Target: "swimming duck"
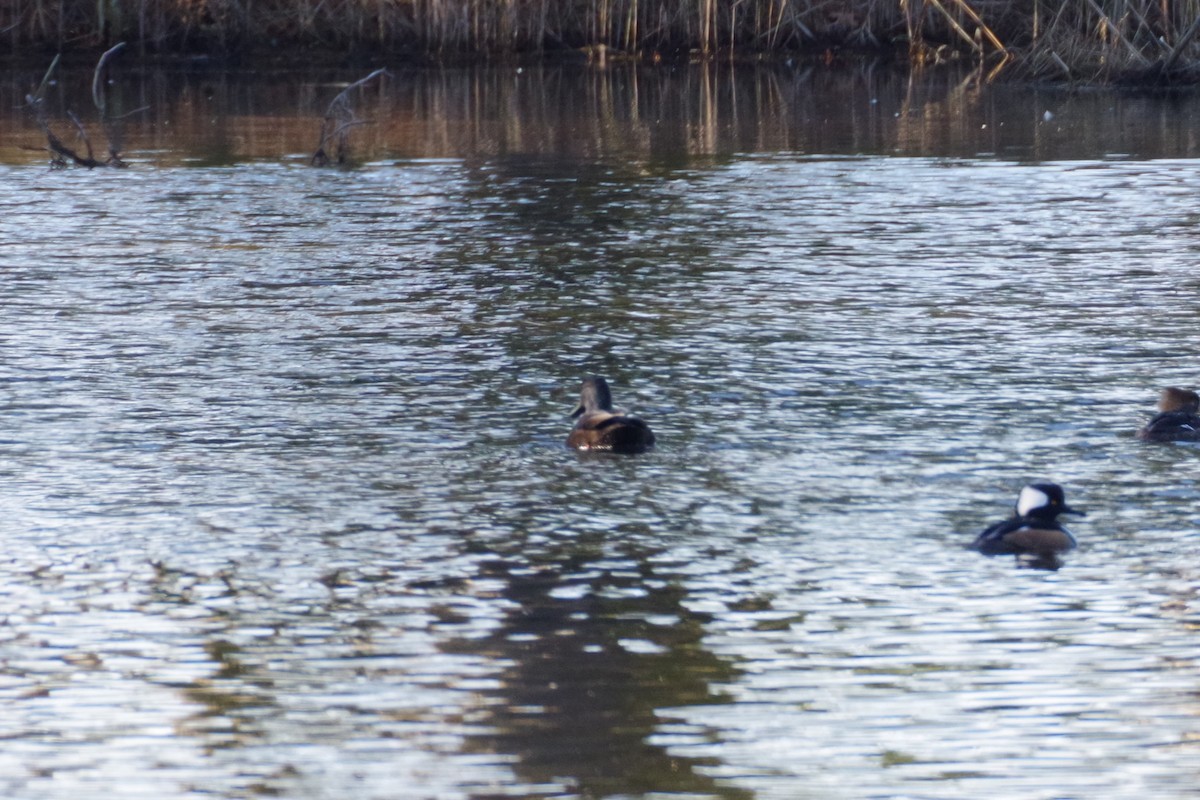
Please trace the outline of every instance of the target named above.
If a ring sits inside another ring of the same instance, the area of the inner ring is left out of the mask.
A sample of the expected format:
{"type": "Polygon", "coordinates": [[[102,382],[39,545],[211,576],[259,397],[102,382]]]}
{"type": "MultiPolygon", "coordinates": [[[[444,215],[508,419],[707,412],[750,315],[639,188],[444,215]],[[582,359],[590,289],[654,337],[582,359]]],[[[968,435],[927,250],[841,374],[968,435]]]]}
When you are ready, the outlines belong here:
{"type": "Polygon", "coordinates": [[[1059,514],[1067,513],[1085,516],[1084,512],[1073,509],[1066,505],[1062,488],[1055,483],[1034,483],[1024,487],[1018,497],[1013,517],[988,527],[975,539],[974,548],[986,555],[1013,554],[1053,562],[1058,554],[1071,550],[1076,546],[1076,538],[1056,519],[1059,514]]]}
{"type": "Polygon", "coordinates": [[[580,402],[570,416],[579,418],[566,443],[570,447],[582,450],[605,450],[624,453],[640,453],[653,446],[655,442],[655,436],[643,420],[618,413],[613,409],[611,392],[605,379],[598,377],[589,377],[582,382],[580,402]]]}
{"type": "Polygon", "coordinates": [[[1175,441],[1200,441],[1200,396],[1194,391],[1171,387],[1162,390],[1158,404],[1159,413],[1144,427],[1138,431],[1137,436],[1144,441],[1164,442],[1175,441]]]}

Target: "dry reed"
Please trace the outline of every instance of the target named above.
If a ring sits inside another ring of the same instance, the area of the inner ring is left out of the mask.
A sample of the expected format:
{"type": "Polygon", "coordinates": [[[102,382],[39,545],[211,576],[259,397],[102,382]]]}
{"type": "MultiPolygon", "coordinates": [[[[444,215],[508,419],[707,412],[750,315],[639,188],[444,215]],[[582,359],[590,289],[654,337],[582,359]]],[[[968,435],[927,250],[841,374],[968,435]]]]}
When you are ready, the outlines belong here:
{"type": "Polygon", "coordinates": [[[951,56],[1011,62],[1027,75],[1069,76],[1074,79],[1110,79],[1131,75],[1160,80],[1187,77],[1200,50],[1196,35],[1200,0],[884,0],[54,0],[6,0],[0,4],[0,44],[10,55],[42,58],[53,52],[97,53],[117,41],[128,41],[141,56],[195,54],[254,57],[265,53],[298,56],[318,50],[343,56],[440,58],[556,55],[603,60],[626,57],[642,59],[808,53],[822,55],[844,47],[907,52],[915,65],[951,56]]]}

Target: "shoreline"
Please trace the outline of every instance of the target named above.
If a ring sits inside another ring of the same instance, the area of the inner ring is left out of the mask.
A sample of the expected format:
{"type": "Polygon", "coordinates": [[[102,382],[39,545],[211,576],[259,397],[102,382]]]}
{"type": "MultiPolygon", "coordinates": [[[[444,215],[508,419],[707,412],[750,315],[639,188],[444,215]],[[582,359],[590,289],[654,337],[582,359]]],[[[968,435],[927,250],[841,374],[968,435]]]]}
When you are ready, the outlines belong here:
{"type": "Polygon", "coordinates": [[[617,61],[652,64],[675,64],[691,62],[887,61],[912,70],[949,63],[975,65],[991,81],[1153,87],[1200,85],[1200,17],[1147,0],[1103,0],[1051,9],[1004,0],[923,0],[918,9],[901,0],[836,0],[832,3],[791,0],[753,3],[737,0],[566,0],[556,4],[509,2],[485,6],[468,0],[413,0],[404,4],[311,4],[281,0],[249,7],[170,0],[62,0],[54,10],[35,0],[14,0],[0,15],[0,65],[46,66],[57,56],[68,66],[91,64],[112,46],[124,42],[122,61],[158,65],[226,67],[303,64],[357,68],[387,65],[438,66],[580,62],[602,67],[617,61]]]}

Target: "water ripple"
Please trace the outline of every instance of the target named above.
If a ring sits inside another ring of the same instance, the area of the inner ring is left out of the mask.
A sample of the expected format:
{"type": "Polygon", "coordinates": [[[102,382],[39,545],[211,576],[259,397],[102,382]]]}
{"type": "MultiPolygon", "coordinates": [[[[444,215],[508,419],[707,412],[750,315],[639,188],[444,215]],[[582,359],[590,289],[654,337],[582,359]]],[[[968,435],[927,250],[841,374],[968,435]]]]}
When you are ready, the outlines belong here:
{"type": "Polygon", "coordinates": [[[0,789],[6,796],[246,797],[263,795],[395,797],[395,786],[420,786],[422,796],[922,796],[1186,796],[1196,776],[1196,526],[1193,446],[1144,447],[1132,438],[1162,385],[1196,383],[1188,341],[1200,312],[1194,283],[1196,177],[1185,162],[1100,160],[1034,163],[890,157],[822,158],[779,153],[747,155],[701,169],[513,158],[376,163],[342,174],[285,166],[132,170],[116,175],[3,167],[0,404],[3,660],[0,789]],[[1057,573],[1023,570],[962,548],[983,525],[1006,514],[1022,481],[1055,478],[1090,515],[1075,526],[1082,546],[1057,573]],[[651,419],[663,445],[640,459],[571,454],[562,445],[580,376],[607,374],[620,403],[651,419]]]}

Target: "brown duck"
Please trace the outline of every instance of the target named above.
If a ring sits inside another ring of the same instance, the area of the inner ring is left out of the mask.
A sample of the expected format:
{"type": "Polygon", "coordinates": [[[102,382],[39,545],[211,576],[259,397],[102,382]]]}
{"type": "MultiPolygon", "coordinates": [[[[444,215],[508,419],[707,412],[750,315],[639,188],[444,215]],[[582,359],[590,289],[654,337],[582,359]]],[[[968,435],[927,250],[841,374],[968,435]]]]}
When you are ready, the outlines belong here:
{"type": "Polygon", "coordinates": [[[580,402],[570,416],[578,418],[577,423],[567,439],[567,446],[582,450],[605,450],[623,453],[640,453],[655,445],[655,436],[646,423],[638,418],[617,413],[613,408],[611,392],[606,381],[600,377],[589,377],[582,382],[580,402]]]}
{"type": "Polygon", "coordinates": [[[1171,387],[1162,390],[1158,405],[1159,413],[1144,427],[1138,431],[1137,437],[1144,441],[1164,442],[1171,441],[1200,441],[1200,396],[1194,391],[1171,387]]]}

